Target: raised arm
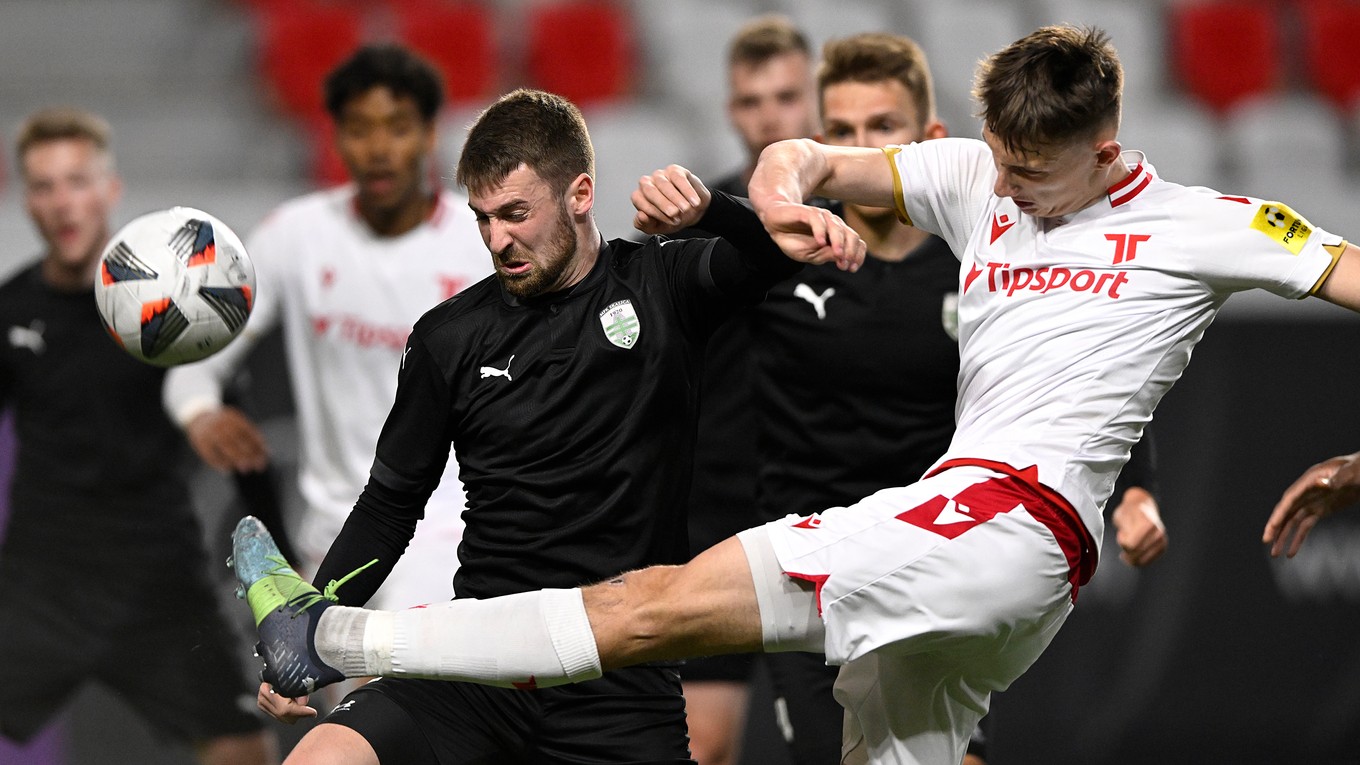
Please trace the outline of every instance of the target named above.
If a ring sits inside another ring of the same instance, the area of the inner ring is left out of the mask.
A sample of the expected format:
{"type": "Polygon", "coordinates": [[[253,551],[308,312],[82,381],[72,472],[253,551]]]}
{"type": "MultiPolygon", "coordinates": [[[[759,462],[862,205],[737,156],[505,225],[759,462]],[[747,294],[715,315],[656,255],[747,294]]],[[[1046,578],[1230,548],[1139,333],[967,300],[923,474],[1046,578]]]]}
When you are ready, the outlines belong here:
{"type": "Polygon", "coordinates": [[[865,205],[894,208],[894,177],[891,165],[883,150],[870,148],[831,146],[808,139],[795,139],[775,143],[764,149],[749,185],[750,197],[755,208],[763,218],[767,210],[782,204],[800,204],[814,195],[865,205]]]}
{"type": "Polygon", "coordinates": [[[1360,313],[1360,248],[1347,242],[1334,267],[1315,292],[1318,297],[1360,313]]]}

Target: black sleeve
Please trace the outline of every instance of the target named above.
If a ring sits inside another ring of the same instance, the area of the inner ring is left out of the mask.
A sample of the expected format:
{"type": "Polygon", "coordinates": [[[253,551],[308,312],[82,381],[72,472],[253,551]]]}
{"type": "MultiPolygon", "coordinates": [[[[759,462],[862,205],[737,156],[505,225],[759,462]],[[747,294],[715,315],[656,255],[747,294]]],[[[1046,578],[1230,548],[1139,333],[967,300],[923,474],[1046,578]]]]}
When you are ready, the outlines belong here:
{"type": "Polygon", "coordinates": [[[1118,505],[1127,489],[1136,486],[1150,493],[1156,499],[1158,492],[1158,481],[1155,442],[1151,425],[1144,428],[1143,436],[1131,451],[1129,460],[1124,467],[1117,481],[1109,506],[1111,510],[1118,505]]]}
{"type": "Polygon", "coordinates": [[[391,571],[414,535],[417,523],[422,517],[428,494],[403,492],[390,488],[371,477],[319,568],[313,583],[320,590],[332,581],[338,581],[372,561],[378,561],[335,590],[341,605],[362,606],[374,595],[391,571]]]}
{"type": "Polygon", "coordinates": [[[320,589],[333,580],[338,581],[371,561],[379,561],[336,590],[343,605],[363,605],[377,591],[412,538],[427,501],[442,476],[452,444],[449,428],[451,392],[439,365],[427,349],[418,326],[411,334],[398,376],[398,386],[393,406],[378,438],[374,463],[366,486],[319,569],[314,582],[320,589]]]}
{"type": "Polygon", "coordinates": [[[798,272],[803,265],[788,258],[774,242],[746,200],[733,197],[719,191],[714,191],[709,206],[696,227],[721,237],[719,244],[713,248],[708,259],[708,271],[713,284],[726,295],[746,303],[759,302],[770,287],[798,272]]]}

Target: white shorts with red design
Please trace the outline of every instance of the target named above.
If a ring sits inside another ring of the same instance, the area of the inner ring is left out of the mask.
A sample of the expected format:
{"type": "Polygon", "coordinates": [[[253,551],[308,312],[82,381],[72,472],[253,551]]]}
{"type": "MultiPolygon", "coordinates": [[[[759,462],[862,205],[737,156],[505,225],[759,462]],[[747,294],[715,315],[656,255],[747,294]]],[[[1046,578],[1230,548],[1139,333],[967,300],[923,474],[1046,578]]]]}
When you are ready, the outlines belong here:
{"type": "Polygon", "coordinates": [[[1036,659],[1070,609],[1077,585],[1086,581],[1094,567],[1094,553],[1074,511],[1056,494],[1032,481],[1032,472],[994,463],[951,466],[908,487],[885,489],[849,507],[835,508],[807,517],[790,516],[764,526],[781,568],[788,576],[814,582],[825,627],[827,663],[843,664],[888,646],[894,654],[933,653],[938,660],[956,654],[984,686],[1003,689],[1036,659]]]}

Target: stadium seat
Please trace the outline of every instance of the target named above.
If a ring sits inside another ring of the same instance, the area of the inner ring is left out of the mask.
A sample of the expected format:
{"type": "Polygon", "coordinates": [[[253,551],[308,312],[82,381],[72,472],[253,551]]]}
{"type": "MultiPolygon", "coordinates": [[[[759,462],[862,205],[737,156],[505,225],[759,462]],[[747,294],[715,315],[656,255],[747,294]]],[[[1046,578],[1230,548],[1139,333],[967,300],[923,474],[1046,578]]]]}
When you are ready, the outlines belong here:
{"type": "Polygon", "coordinates": [[[324,114],[321,86],[327,73],[361,43],[362,13],[350,5],[317,5],[301,2],[258,8],[256,13],[259,35],[258,59],[260,68],[278,108],[287,115],[303,120],[313,119],[324,114]]]}
{"type": "Polygon", "coordinates": [[[1360,91],[1360,60],[1346,52],[1360,33],[1360,3],[1353,0],[1314,1],[1297,3],[1297,11],[1301,16],[1303,36],[1302,53],[1304,58],[1306,75],[1311,86],[1342,111],[1349,111],[1356,107],[1360,91]]]}
{"type": "Polygon", "coordinates": [[[446,100],[452,104],[484,101],[495,92],[497,81],[497,54],[491,15],[482,4],[471,2],[439,2],[435,0],[403,0],[391,4],[400,39],[436,65],[443,75],[446,100]]]}
{"type": "Polygon", "coordinates": [[[1267,2],[1216,0],[1171,6],[1168,13],[1172,72],[1174,83],[1221,115],[1250,99],[1271,93],[1279,82],[1282,70],[1279,9],[1267,2]]]}
{"type": "Polygon", "coordinates": [[[582,106],[606,103],[631,96],[635,66],[635,52],[631,19],[625,8],[607,0],[565,0],[532,6],[528,9],[526,74],[532,86],[561,95],[582,106]]]}

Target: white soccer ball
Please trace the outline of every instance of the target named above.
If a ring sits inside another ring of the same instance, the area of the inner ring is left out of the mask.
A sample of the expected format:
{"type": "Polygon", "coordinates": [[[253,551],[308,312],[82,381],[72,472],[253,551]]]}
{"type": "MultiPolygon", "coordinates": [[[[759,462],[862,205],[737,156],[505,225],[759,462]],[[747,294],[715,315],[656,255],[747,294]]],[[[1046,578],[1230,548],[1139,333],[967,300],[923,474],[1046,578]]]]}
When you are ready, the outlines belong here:
{"type": "Polygon", "coordinates": [[[115,233],[101,257],[95,288],[97,307],[109,334],[130,354],[153,365],[168,366],[200,360],[225,347],[244,327],[254,302],[255,272],[240,238],[220,220],[200,210],[183,206],[141,215],[115,233]]]}

